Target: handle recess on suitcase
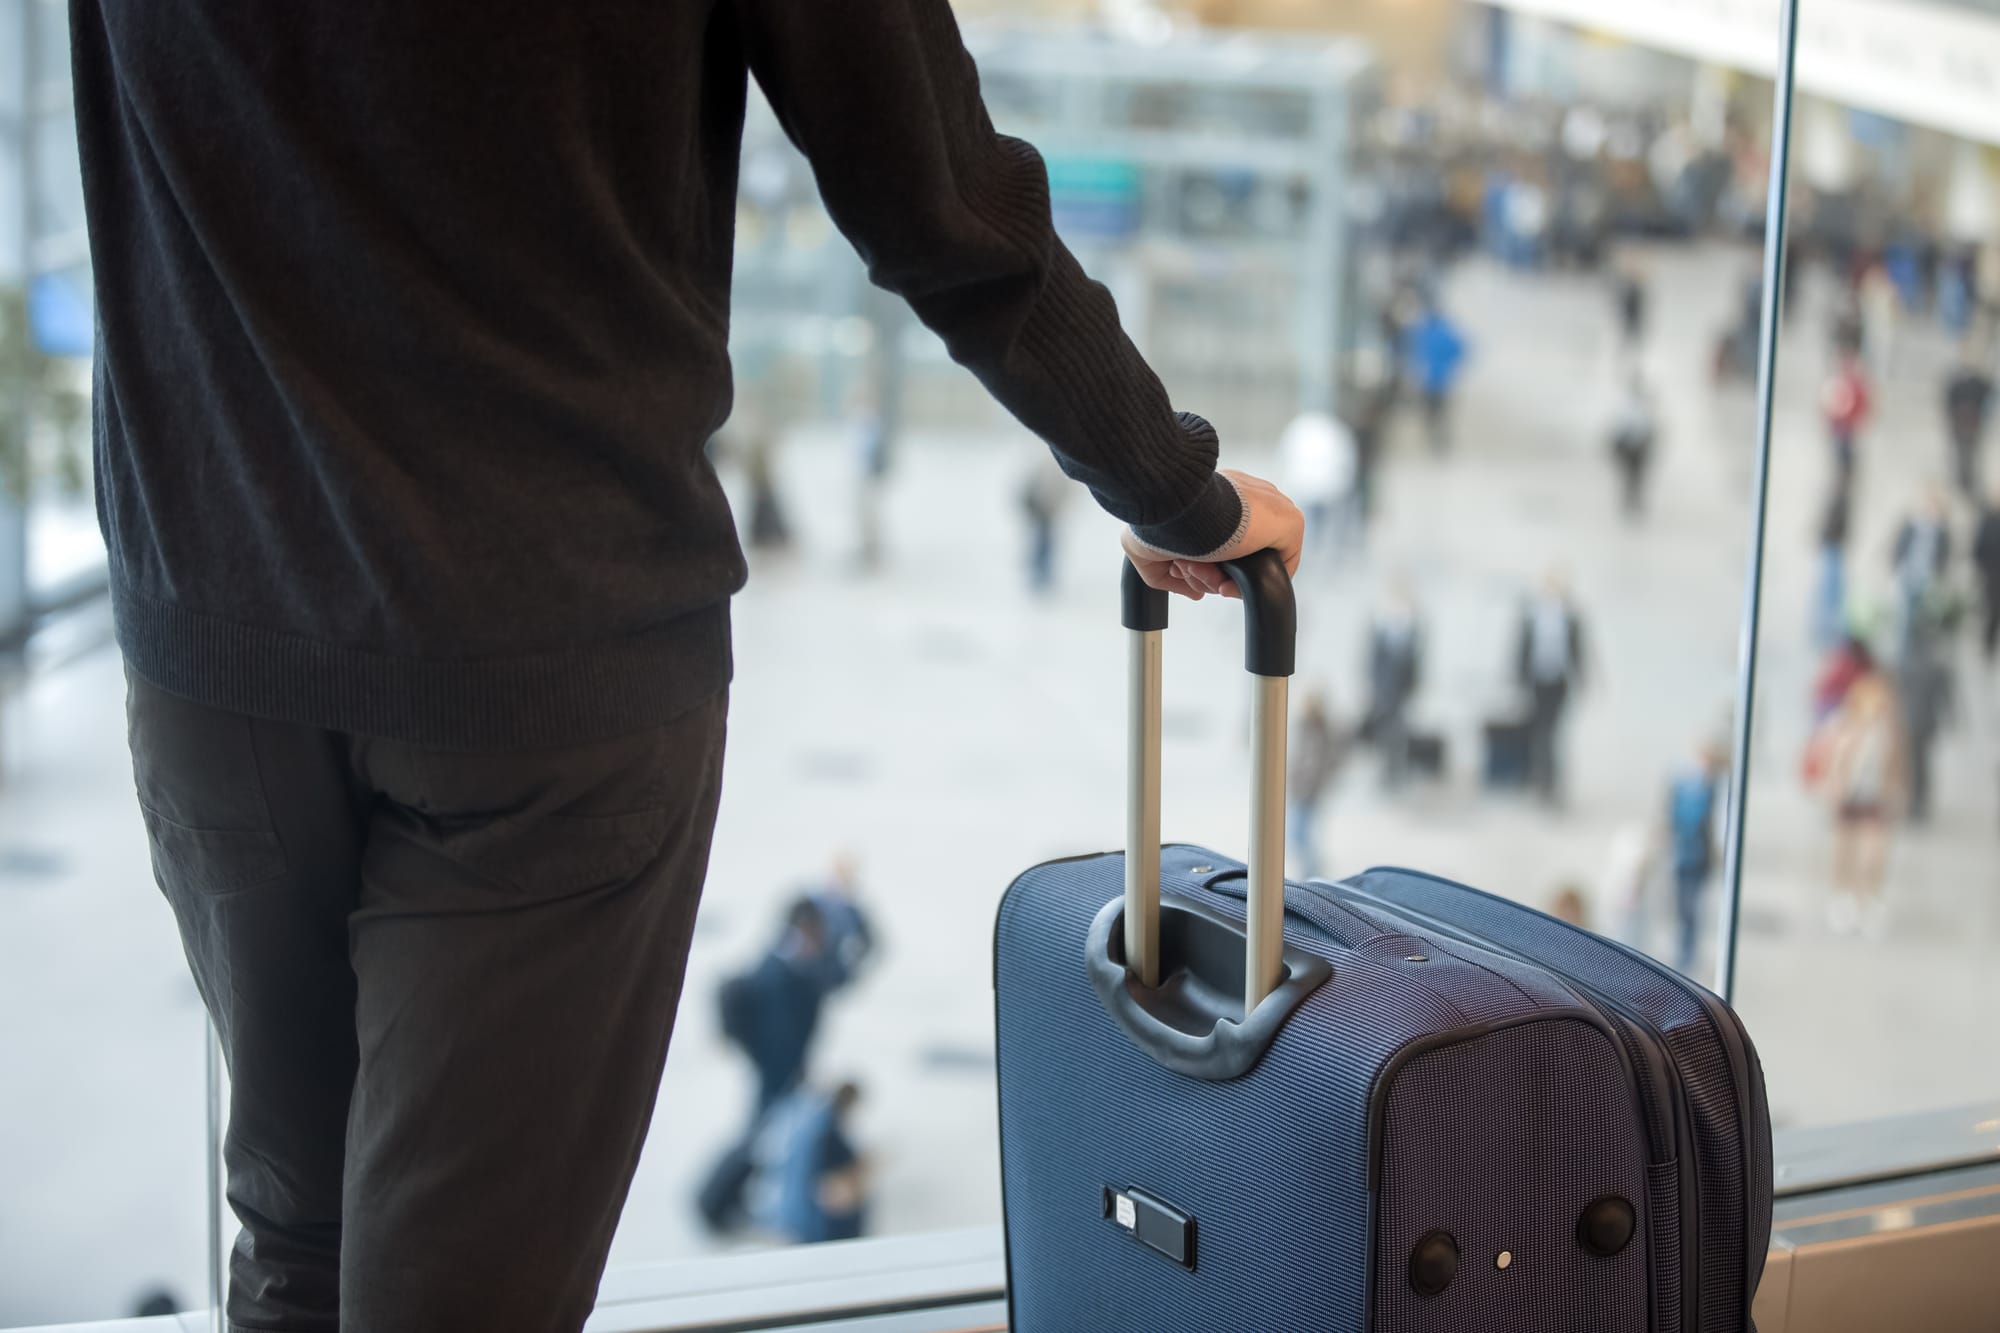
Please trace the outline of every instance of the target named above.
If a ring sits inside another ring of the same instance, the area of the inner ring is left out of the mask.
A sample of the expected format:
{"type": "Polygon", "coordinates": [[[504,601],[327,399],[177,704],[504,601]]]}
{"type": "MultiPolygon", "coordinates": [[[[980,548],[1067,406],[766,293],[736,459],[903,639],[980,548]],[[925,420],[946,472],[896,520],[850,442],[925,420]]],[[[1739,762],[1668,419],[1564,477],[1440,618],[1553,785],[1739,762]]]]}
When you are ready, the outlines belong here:
{"type": "MultiPolygon", "coordinates": [[[[1248,859],[1247,950],[1244,1012],[1247,1017],[1282,977],[1288,677],[1295,670],[1296,604],[1289,576],[1278,553],[1268,550],[1219,564],[1241,593],[1245,614],[1245,666],[1254,679],[1252,833],[1248,859]]],[[[1168,623],[1168,595],[1146,585],[1128,559],[1121,580],[1122,621],[1130,636],[1128,703],[1128,785],[1124,911],[1126,959],[1141,983],[1151,987],[1159,984],[1162,635],[1168,623]]]]}

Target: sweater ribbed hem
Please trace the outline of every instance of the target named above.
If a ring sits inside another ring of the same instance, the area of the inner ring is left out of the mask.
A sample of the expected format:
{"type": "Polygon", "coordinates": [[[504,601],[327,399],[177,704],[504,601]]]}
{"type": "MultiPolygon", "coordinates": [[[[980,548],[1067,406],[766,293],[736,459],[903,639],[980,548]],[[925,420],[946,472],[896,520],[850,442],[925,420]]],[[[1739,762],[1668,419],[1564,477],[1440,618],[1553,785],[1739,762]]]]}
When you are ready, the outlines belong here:
{"type": "Polygon", "coordinates": [[[1132,525],[1134,534],[1147,545],[1172,554],[1201,559],[1240,538],[1247,523],[1248,515],[1240,493],[1232,482],[1218,472],[1213,474],[1192,505],[1178,515],[1161,523],[1132,525]]]}
{"type": "Polygon", "coordinates": [[[732,672],[728,603],[722,602],[690,612],[654,633],[526,657],[459,660],[391,656],[212,617],[113,584],[113,603],[119,644],[130,668],[151,684],[204,705],[274,721],[397,741],[430,749],[474,752],[550,748],[608,739],[664,725],[704,702],[729,683],[732,672]]]}

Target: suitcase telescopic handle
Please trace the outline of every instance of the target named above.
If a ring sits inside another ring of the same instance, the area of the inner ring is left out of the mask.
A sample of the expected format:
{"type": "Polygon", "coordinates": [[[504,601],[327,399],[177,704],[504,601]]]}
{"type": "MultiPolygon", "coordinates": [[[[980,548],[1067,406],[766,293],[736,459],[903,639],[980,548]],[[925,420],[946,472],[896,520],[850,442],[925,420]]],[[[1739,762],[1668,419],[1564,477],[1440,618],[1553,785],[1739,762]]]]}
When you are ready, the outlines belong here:
{"type": "MultiPolygon", "coordinates": [[[[1252,833],[1249,855],[1245,1016],[1249,1015],[1282,977],[1286,764],[1288,680],[1295,667],[1296,603],[1290,578],[1277,551],[1267,550],[1220,564],[1241,593],[1245,612],[1245,666],[1254,679],[1253,728],[1252,833]]],[[[1124,910],[1125,954],[1129,968],[1148,987],[1160,982],[1161,663],[1163,634],[1168,622],[1168,595],[1145,584],[1128,559],[1121,582],[1122,622],[1130,634],[1128,717],[1128,785],[1124,910]]]]}

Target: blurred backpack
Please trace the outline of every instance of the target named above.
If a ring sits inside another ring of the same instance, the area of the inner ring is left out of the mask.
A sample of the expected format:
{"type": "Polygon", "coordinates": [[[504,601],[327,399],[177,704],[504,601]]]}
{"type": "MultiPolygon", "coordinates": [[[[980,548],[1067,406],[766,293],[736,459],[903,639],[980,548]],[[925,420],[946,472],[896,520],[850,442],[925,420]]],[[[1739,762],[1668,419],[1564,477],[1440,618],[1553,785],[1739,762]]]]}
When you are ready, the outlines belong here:
{"type": "Polygon", "coordinates": [[[718,993],[718,1009],[721,1031],[726,1039],[740,1048],[748,1050],[756,1027],[758,1002],[754,982],[749,974],[741,973],[725,980],[718,993]]]}

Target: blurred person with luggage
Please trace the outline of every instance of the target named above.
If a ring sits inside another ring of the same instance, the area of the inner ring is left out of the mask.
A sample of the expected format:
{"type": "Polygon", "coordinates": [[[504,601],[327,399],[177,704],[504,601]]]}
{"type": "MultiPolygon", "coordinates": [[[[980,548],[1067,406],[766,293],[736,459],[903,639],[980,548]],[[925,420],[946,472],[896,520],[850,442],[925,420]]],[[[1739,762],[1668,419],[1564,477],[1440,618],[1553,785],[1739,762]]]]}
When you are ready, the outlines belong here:
{"type": "Polygon", "coordinates": [[[1349,740],[1332,717],[1325,691],[1314,689],[1306,692],[1292,727],[1287,770],[1288,832],[1300,879],[1316,878],[1324,868],[1317,828],[1322,808],[1345,763],[1349,740]]]}
{"type": "Polygon", "coordinates": [[[1368,696],[1362,729],[1365,741],[1374,747],[1380,758],[1382,788],[1391,791],[1401,787],[1411,768],[1411,734],[1408,712],[1422,681],[1424,661],[1424,632],[1409,579],[1400,576],[1390,583],[1385,601],[1375,615],[1369,629],[1367,663],[1368,696]]]}
{"type": "Polygon", "coordinates": [[[1538,592],[1525,604],[1516,634],[1515,673],[1528,699],[1528,778],[1545,805],[1560,806],[1564,793],[1561,735],[1572,697],[1584,684],[1586,660],[1585,629],[1582,617],[1572,599],[1565,574],[1554,567],[1545,574],[1538,592]]]}
{"type": "Polygon", "coordinates": [[[1217,560],[1271,548],[1296,567],[1300,520],[1275,487],[1218,469],[1215,431],[1180,412],[1054,229],[1042,158],[994,130],[945,0],[642,7],[596,0],[494,16],[487,5],[360,0],[333,10],[189,0],[172,6],[73,0],[71,70],[96,299],[96,473],[118,641],[128,667],[134,772],[155,866],[231,1073],[226,1195],[238,1218],[226,1318],[247,1328],[568,1332],[587,1319],[661,1085],[716,818],[732,662],[729,603],[747,576],[736,524],[704,449],[731,409],[728,315],[746,86],[755,78],[876,285],[896,294],[1116,519],[1144,579],[1190,597],[1221,590],[1217,560]]]}
{"type": "Polygon", "coordinates": [[[1635,370],[1627,377],[1612,424],[1610,434],[1611,455],[1619,477],[1622,512],[1628,521],[1637,521],[1644,513],[1646,484],[1649,476],[1658,432],[1658,420],[1652,396],[1642,372],[1635,370]]]}
{"type": "Polygon", "coordinates": [[[1982,505],[1976,528],[1972,551],[1972,562],[1982,601],[1982,616],[1980,640],[1983,657],[1989,667],[1993,665],[2000,650],[2000,484],[1996,484],[1982,505]]]}
{"type": "Polygon", "coordinates": [[[1704,743],[1690,766],[1670,780],[1667,796],[1667,824],[1678,930],[1674,967],[1691,977],[1698,950],[1699,904],[1713,871],[1716,839],[1715,816],[1721,805],[1721,788],[1727,774],[1727,753],[1719,744],[1704,743]]]}
{"type": "Polygon", "coordinates": [[[850,1080],[827,1092],[802,1087],[774,1109],[759,1136],[757,1181],[751,1188],[760,1199],[755,1212],[770,1230],[790,1245],[856,1239],[865,1234],[871,1165],[851,1139],[850,1118],[862,1095],[859,1086],[850,1080]]]}
{"type": "Polygon", "coordinates": [[[1989,357],[1980,341],[1968,339],[1961,345],[1956,363],[1944,379],[1943,406],[1955,482],[1969,501],[1977,504],[1981,497],[1981,451],[1991,412],[1994,390],[1994,378],[1987,364],[1989,357]]]}
{"type": "Polygon", "coordinates": [[[1894,826],[1905,810],[1908,796],[1908,757],[1904,732],[1892,684],[1880,672],[1871,672],[1856,681],[1826,725],[1820,784],[1835,821],[1832,865],[1833,895],[1828,907],[1829,923],[1837,933],[1850,932],[1859,924],[1874,932],[1883,919],[1880,897],[1894,826]]]}

